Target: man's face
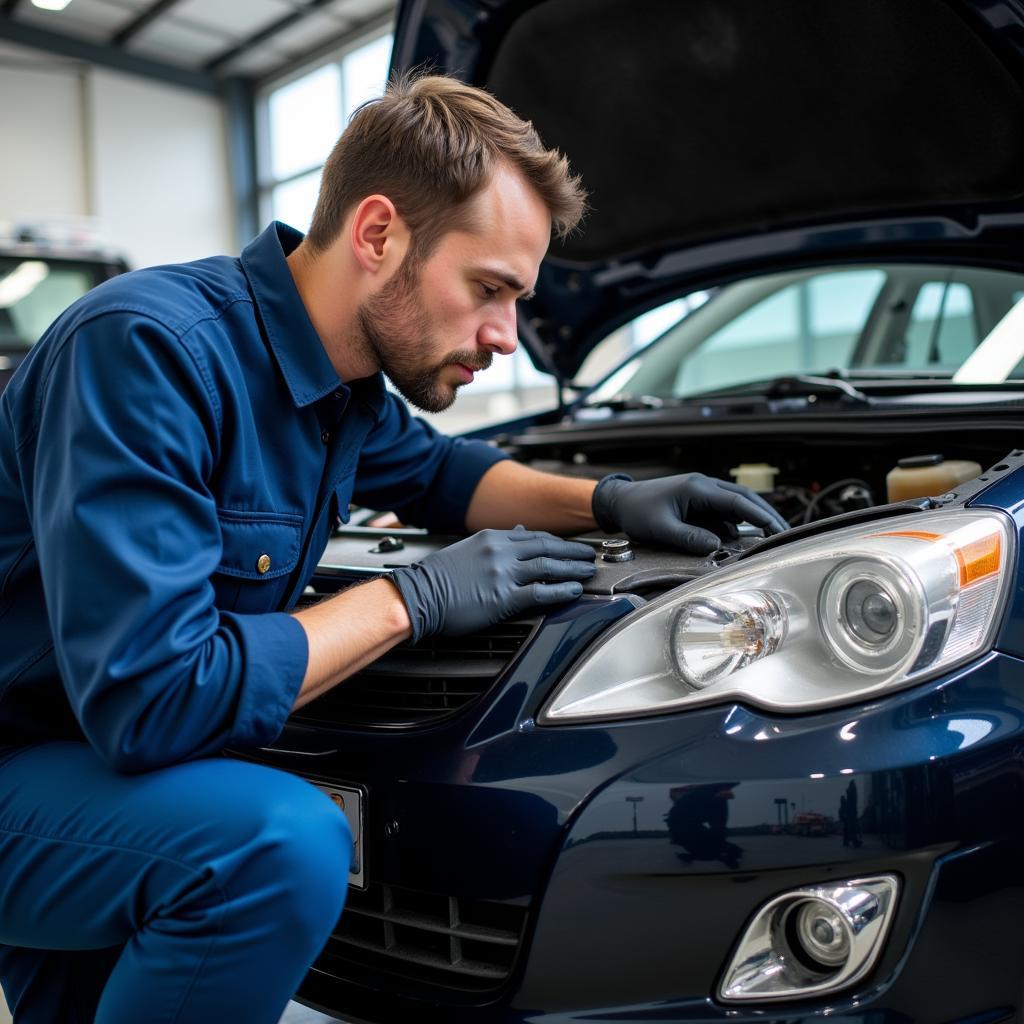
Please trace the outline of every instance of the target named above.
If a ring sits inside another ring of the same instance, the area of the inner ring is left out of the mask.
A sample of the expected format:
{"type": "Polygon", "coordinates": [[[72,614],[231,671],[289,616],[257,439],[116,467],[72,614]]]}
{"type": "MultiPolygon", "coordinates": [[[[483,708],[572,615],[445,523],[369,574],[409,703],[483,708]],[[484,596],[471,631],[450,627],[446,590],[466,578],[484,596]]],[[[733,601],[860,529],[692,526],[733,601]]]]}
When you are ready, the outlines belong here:
{"type": "Polygon", "coordinates": [[[500,166],[487,187],[473,200],[471,228],[445,233],[428,258],[417,266],[407,258],[390,279],[359,309],[358,320],[365,342],[390,380],[408,401],[426,412],[440,412],[452,405],[457,388],[472,381],[474,372],[488,368],[495,354],[512,354],[517,344],[515,301],[531,292],[550,237],[550,217],[543,202],[516,171],[500,166]]]}

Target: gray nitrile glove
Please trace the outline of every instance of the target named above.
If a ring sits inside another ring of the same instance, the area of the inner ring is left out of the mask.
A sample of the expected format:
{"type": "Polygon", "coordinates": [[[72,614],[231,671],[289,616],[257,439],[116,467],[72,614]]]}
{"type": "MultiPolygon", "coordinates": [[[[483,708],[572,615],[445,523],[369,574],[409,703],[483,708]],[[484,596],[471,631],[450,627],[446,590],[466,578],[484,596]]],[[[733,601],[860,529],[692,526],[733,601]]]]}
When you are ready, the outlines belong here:
{"type": "Polygon", "coordinates": [[[430,634],[463,635],[527,610],[570,601],[582,593],[581,581],[595,575],[594,550],[586,544],[568,541],[545,532],[531,532],[518,525],[514,530],[484,530],[432,554],[410,566],[394,570],[390,577],[397,587],[408,610],[413,631],[413,643],[430,634]]]}
{"type": "Polygon", "coordinates": [[[635,482],[628,475],[616,474],[604,477],[595,488],[592,501],[593,515],[599,527],[607,532],[624,532],[633,540],[659,546],[670,546],[695,554],[709,554],[721,546],[721,534],[737,535],[733,524],[746,521],[763,528],[767,534],[776,534],[788,528],[786,521],[762,498],[750,488],[695,473],[635,482]]]}

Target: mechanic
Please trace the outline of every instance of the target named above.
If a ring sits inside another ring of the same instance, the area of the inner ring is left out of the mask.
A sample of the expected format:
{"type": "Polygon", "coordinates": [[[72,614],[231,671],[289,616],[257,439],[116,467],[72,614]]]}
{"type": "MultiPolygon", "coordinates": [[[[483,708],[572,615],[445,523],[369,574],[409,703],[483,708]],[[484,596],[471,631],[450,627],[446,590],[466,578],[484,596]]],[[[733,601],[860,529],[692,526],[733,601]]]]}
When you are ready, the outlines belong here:
{"type": "Polygon", "coordinates": [[[751,490],[697,475],[638,482],[616,475],[598,483],[532,472],[484,443],[442,437],[384,388],[384,375],[409,402],[430,412],[445,409],[473,374],[516,348],[516,301],[530,293],[552,234],[572,231],[584,209],[584,194],[560,153],[545,150],[533,128],[483,91],[438,76],[401,79],[356,114],[327,162],[309,236],[275,223],[234,259],[223,257],[129,273],[97,288],[61,314],[0,397],[0,977],[16,1022],[275,1022],[337,921],[344,902],[351,842],[344,816],[321,791],[291,775],[217,754],[273,743],[289,714],[405,639],[473,631],[511,615],[572,600],[595,571],[591,546],[555,537],[599,527],[644,541],[707,553],[720,543],[707,524],[748,521],[776,533],[785,523],[751,490]],[[350,500],[441,532],[471,535],[429,557],[299,612],[293,610],[338,518],[346,519],[350,500]]]}

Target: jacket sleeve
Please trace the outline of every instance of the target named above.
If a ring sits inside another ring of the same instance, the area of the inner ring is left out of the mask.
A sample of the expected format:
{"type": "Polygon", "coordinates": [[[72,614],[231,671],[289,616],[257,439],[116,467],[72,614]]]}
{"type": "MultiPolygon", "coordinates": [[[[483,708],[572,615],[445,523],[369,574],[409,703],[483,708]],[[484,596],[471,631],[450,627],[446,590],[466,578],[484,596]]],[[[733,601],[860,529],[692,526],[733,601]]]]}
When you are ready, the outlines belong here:
{"type": "Polygon", "coordinates": [[[226,745],[248,746],[269,743],[279,734],[304,676],[309,651],[300,623],[283,613],[242,616],[216,609],[210,577],[220,562],[221,542],[214,498],[207,485],[218,458],[220,409],[202,367],[179,338],[157,322],[120,311],[99,316],[74,330],[51,363],[40,410],[32,486],[32,518],[58,667],[72,707],[90,744],[118,771],[142,771],[214,753],[226,745]]]}
{"type": "Polygon", "coordinates": [[[353,497],[358,503],[374,509],[395,511],[403,521],[443,533],[464,533],[467,507],[478,483],[488,468],[507,457],[497,449],[481,441],[447,437],[419,418],[412,417],[401,400],[388,393],[381,417],[361,449],[353,497]]]}

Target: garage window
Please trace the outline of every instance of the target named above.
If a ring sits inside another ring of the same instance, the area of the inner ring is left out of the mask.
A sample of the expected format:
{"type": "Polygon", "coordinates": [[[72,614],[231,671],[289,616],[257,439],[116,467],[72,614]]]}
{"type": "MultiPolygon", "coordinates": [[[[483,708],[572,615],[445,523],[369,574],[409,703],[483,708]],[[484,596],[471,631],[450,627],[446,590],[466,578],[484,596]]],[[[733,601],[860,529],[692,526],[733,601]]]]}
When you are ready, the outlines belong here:
{"type": "Polygon", "coordinates": [[[269,86],[259,102],[260,138],[260,210],[262,222],[279,219],[304,232],[309,228],[317,196],[322,167],[333,146],[355,109],[363,102],[381,94],[386,82],[393,40],[392,33],[382,30],[339,51],[317,66],[269,86]]]}

